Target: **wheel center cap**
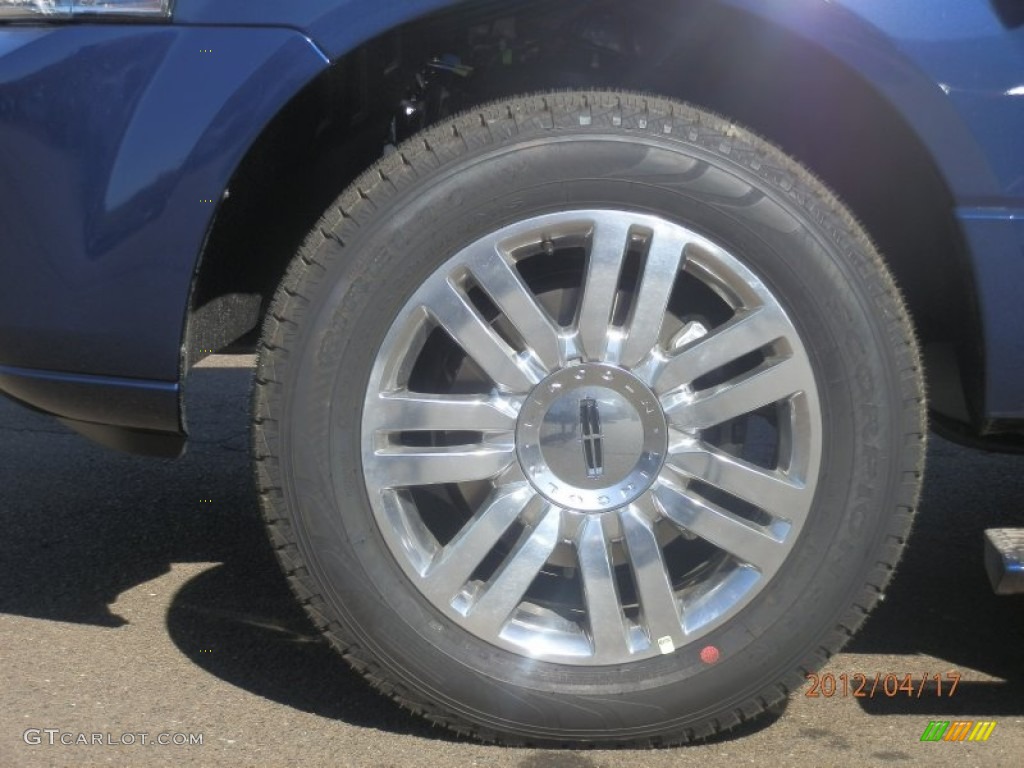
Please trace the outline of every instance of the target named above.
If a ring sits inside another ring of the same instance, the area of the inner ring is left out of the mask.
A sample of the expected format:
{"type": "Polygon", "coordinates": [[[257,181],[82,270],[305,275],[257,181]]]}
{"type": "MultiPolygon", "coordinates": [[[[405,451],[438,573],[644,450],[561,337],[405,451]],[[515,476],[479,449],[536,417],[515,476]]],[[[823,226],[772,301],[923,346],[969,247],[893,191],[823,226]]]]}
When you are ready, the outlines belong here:
{"type": "Polygon", "coordinates": [[[632,374],[611,365],[592,363],[562,369],[537,385],[522,407],[517,424],[517,452],[524,472],[539,493],[559,506],[584,512],[599,512],[628,504],[648,489],[660,471],[667,449],[667,427],[663,412],[654,393],[632,374]]]}

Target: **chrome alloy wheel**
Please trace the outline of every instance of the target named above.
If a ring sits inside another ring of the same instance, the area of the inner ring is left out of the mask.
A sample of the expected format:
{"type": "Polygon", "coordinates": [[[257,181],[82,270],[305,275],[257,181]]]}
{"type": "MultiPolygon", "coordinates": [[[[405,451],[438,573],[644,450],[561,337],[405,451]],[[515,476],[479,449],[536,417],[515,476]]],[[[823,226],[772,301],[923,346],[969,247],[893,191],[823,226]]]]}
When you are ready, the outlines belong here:
{"type": "Polygon", "coordinates": [[[737,615],[786,563],[811,508],[821,459],[822,419],[814,374],[798,332],[771,290],[732,253],[697,233],[657,216],[614,210],[580,210],[536,216],[503,228],[463,248],[429,276],[405,304],[380,347],[369,381],[362,414],[362,473],[378,529],[408,578],[437,610],[478,638],[526,657],[565,664],[615,665],[675,651],[737,615]]]}

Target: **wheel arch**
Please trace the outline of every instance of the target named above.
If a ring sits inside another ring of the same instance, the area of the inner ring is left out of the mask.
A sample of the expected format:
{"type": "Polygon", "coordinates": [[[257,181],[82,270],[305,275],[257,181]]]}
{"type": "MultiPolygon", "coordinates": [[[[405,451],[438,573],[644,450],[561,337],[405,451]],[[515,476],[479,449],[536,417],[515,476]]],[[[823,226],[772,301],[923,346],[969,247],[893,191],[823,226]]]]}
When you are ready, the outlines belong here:
{"type": "MultiPolygon", "coordinates": [[[[994,182],[977,147],[934,83],[888,43],[878,31],[844,9],[815,0],[798,5],[802,11],[768,9],[747,0],[711,0],[685,3],[661,0],[630,9],[631,22],[652,40],[647,57],[625,71],[593,73],[592,86],[640,89],[690,101],[749,126],[801,161],[845,201],[878,245],[906,297],[926,355],[932,407],[956,423],[980,423],[984,389],[980,318],[977,309],[970,254],[956,221],[953,188],[979,190],[994,182]],[[936,154],[937,129],[910,123],[907,115],[913,111],[943,125],[943,148],[936,154]]],[[[403,92],[402,74],[413,70],[416,55],[434,55],[452,38],[451,31],[478,22],[481,15],[527,13],[538,4],[525,0],[496,10],[491,2],[465,3],[384,33],[339,57],[286,105],[255,141],[231,180],[231,197],[219,209],[197,267],[184,338],[183,374],[204,354],[237,340],[250,341],[288,262],[333,197],[381,154],[381,136],[403,92]]],[[[576,77],[554,67],[500,80],[485,97],[578,85],[576,77]]],[[[597,20],[615,11],[614,3],[573,1],[580,14],[597,20]]]]}
{"type": "MultiPolygon", "coordinates": [[[[984,352],[978,340],[984,338],[970,250],[956,216],[957,199],[998,195],[999,186],[985,156],[938,84],[902,53],[882,31],[845,8],[856,3],[826,3],[815,0],[778,7],[745,0],[724,0],[718,12],[711,14],[710,28],[729,32],[727,43],[713,51],[713,78],[703,77],[699,61],[685,52],[675,58],[677,78],[663,89],[732,118],[769,139],[812,171],[844,201],[875,242],[907,301],[923,350],[931,411],[968,432],[980,431],[984,418],[984,352]]],[[[908,29],[888,30],[895,38],[907,34],[908,29]]]]}

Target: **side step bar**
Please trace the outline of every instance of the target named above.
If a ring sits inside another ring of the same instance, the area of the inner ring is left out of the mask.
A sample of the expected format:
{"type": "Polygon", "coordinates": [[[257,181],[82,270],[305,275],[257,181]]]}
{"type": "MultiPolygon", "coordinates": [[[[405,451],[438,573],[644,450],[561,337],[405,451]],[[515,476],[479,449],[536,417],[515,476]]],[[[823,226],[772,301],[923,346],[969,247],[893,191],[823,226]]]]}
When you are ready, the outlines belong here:
{"type": "Polygon", "coordinates": [[[1024,593],[1024,528],[1003,528],[985,530],[985,567],[994,591],[997,595],[1019,594],[1024,593]]]}

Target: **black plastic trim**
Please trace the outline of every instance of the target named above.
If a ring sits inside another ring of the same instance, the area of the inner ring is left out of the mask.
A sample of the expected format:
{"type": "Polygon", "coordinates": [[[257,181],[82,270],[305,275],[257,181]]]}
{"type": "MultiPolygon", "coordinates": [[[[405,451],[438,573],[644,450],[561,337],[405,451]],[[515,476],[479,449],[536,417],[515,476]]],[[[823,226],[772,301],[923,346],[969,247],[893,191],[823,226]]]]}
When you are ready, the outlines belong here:
{"type": "Polygon", "coordinates": [[[98,442],[125,450],[152,455],[171,456],[172,446],[177,446],[172,455],[179,455],[185,439],[180,417],[179,383],[62,373],[0,365],[0,393],[34,409],[57,417],[76,430],[98,442]]]}

